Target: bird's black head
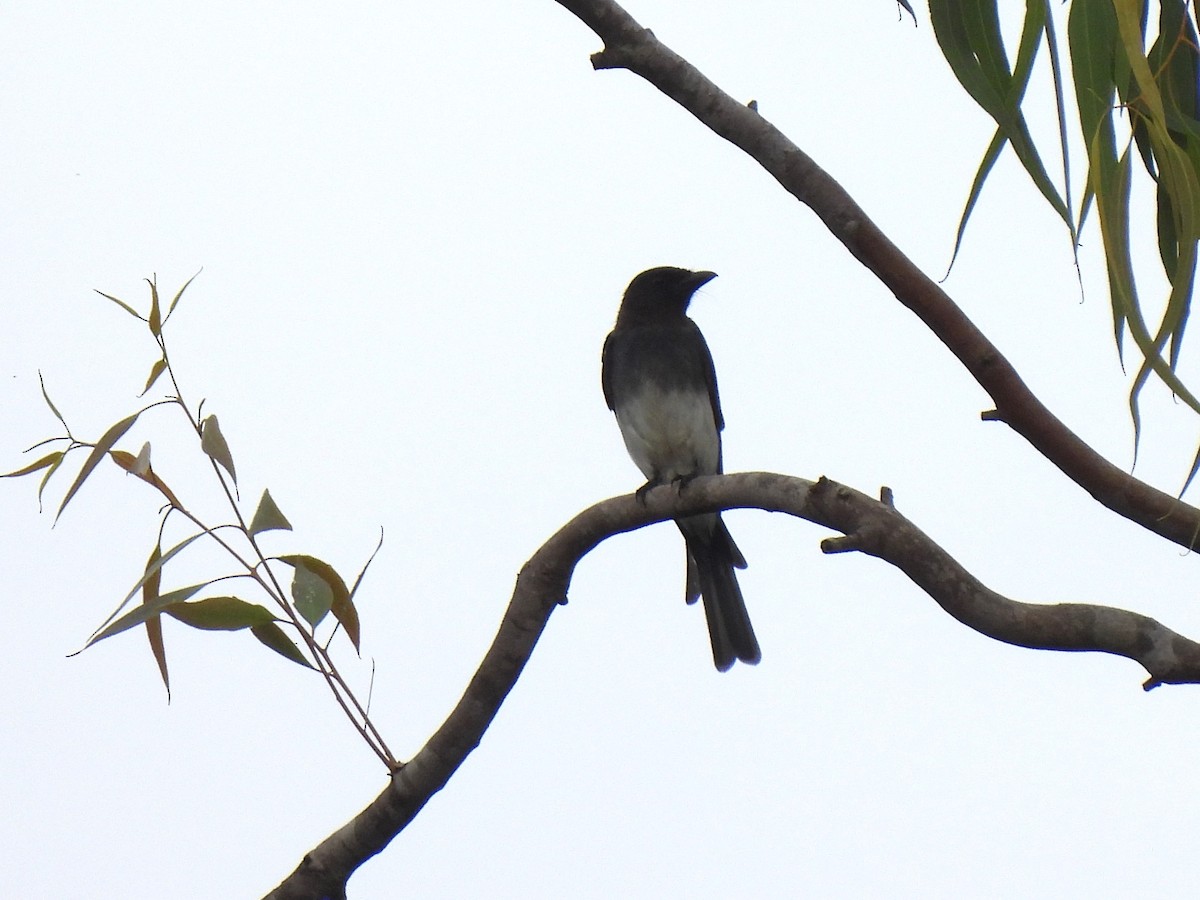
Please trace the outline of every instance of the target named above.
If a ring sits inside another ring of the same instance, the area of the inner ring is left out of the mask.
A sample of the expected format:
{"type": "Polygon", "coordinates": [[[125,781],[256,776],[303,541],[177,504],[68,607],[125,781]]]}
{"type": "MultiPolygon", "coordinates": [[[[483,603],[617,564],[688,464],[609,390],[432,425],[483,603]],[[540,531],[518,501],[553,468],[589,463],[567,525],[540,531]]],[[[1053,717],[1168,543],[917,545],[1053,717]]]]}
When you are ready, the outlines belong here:
{"type": "Polygon", "coordinates": [[[716,277],[716,273],[709,271],[696,271],[666,266],[649,269],[637,275],[631,282],[625,292],[618,317],[618,324],[622,325],[676,318],[684,316],[691,298],[697,289],[716,277]]]}

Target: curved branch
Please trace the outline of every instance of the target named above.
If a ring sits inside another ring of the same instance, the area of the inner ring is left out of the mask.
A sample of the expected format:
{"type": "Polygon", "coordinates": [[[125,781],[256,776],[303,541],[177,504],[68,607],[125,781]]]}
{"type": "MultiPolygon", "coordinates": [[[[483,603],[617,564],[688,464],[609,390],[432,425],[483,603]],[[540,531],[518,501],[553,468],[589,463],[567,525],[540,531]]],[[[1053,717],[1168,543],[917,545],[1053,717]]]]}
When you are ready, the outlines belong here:
{"type": "Polygon", "coordinates": [[[883,502],[824,478],[815,482],[767,472],[696,478],[681,494],[668,485],[646,492],[644,505],[632,494],[603,501],[580,513],[545,543],[523,567],[497,635],[454,711],[412,760],[395,771],[383,792],[363,811],[306,855],[298,868],[267,897],[271,900],[345,897],[345,882],[359,866],[386,846],[446,783],[478,743],[515,683],[556,607],[565,603],[574,568],[583,557],[608,537],[683,515],[735,508],[755,508],[794,515],[843,534],[822,543],[825,553],[860,551],[895,565],[959,622],[996,640],[1030,648],[1112,653],[1138,661],[1150,674],[1146,689],[1164,683],[1200,683],[1200,645],[1137,613],[1086,604],[1037,605],[1009,599],[990,590],[895,509],[886,488],[883,502]]]}
{"type": "Polygon", "coordinates": [[[1032,393],[1009,362],[938,285],[915,266],[868,217],[837,182],[751,106],[737,102],[660,41],[612,0],[557,0],[599,36],[605,48],[591,57],[595,69],[625,68],[647,80],[716,133],[749,154],[788,191],[817,214],[833,234],[865,266],[948,347],[995,402],[995,410],[984,417],[1005,422],[1078,485],[1111,510],[1188,549],[1194,547],[1200,534],[1200,510],[1139,480],[1102,457],[1054,416],[1032,393]]]}

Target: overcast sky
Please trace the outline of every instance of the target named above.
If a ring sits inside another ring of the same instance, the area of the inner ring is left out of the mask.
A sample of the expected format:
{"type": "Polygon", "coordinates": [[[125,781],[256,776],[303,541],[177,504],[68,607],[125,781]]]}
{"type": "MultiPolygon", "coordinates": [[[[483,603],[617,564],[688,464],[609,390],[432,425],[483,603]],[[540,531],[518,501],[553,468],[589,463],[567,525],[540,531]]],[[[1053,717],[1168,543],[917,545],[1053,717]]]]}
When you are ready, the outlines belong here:
{"type": "MultiPolygon", "coordinates": [[[[384,530],[385,543],[359,595],[365,661],[343,660],[364,694],[375,664],[372,715],[398,757],[411,757],[454,705],[491,640],[521,564],[561,525],[586,505],[641,485],[599,391],[599,352],[626,282],[641,269],[664,263],[719,272],[691,306],[716,358],[726,416],[725,467],[831,477],[871,493],[889,484],[901,510],[995,590],[1032,602],[1084,601],[1133,608],[1200,637],[1192,559],[1098,506],[1002,424],[979,422],[989,400],[937,341],[754,163],[627,71],[592,72],[596,37],[551,0],[509,4],[11,4],[0,16],[0,117],[6,124],[0,183],[0,294],[7,337],[0,349],[0,470],[23,465],[21,450],[57,429],[39,394],[37,370],[77,436],[93,439],[132,410],[155,354],[148,333],[93,288],[146,308],[151,274],[168,295],[203,266],[166,333],[184,392],[219,417],[236,460],[247,511],[267,486],[296,529],[268,538],[269,551],[318,554],[353,578],[384,530]]],[[[781,516],[741,510],[726,517],[751,566],[740,578],[764,653],[761,665],[714,672],[700,608],[683,605],[683,542],[670,524],[614,538],[585,559],[519,683],[478,750],[407,831],[351,881],[351,897],[1180,896],[1195,882],[1200,697],[1193,688],[1139,689],[1145,672],[1119,657],[1037,653],[1000,645],[962,627],[885,563],[852,554],[821,556],[822,529],[781,516]]],[[[143,635],[134,631],[68,659],[136,581],[157,533],[156,496],[111,466],[100,469],[51,528],[69,473],[51,485],[40,516],[32,480],[0,482],[0,542],[8,639],[0,660],[0,797],[6,894],[20,898],[259,897],[383,787],[385,773],[313,675],[269,653],[248,635],[203,633],[165,624],[174,695],[169,706],[143,635]]],[[[992,128],[953,80],[924,17],[917,29],[890,4],[630,2],[630,13],[737,98],[749,100],[833,174],[928,274],[944,274],[960,209],[992,128]]],[[[1082,301],[1064,230],[1008,156],[985,195],[947,288],[1058,415],[1117,464],[1132,464],[1132,436],[1094,230],[1085,235],[1082,301]]],[[[189,450],[183,417],[166,408],[143,418],[122,446],[152,442],[156,469],[190,505],[217,517],[217,492],[189,450]]],[[[1197,429],[1160,390],[1149,393],[1138,475],[1175,492],[1190,464],[1197,429]]],[[[164,589],[218,574],[216,557],[200,551],[166,570],[164,589]]]]}

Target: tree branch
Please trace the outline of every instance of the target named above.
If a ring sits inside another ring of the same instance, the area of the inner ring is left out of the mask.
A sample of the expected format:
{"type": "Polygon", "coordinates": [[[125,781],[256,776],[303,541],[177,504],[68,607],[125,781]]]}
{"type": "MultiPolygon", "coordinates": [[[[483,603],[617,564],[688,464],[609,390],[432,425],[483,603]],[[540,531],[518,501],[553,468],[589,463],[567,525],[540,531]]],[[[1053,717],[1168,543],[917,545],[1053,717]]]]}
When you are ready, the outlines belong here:
{"type": "Polygon", "coordinates": [[[818,215],[833,235],[943,342],[991,397],[996,407],[984,417],[1005,422],[1064,473],[1106,507],[1149,530],[1191,550],[1200,535],[1200,510],[1139,480],[1102,457],[1054,416],[1032,393],[1009,362],[938,285],[915,266],[868,217],[835,180],[752,107],[737,102],[659,40],[612,0],[557,0],[599,36],[605,48],[591,57],[595,69],[625,68],[647,80],[717,134],[749,154],[789,192],[818,215]]]}
{"type": "MultiPolygon", "coordinates": [[[[449,779],[479,742],[518,678],[552,612],[564,602],[576,563],[607,537],[657,522],[710,510],[750,507],[798,516],[842,533],[822,543],[825,553],[862,552],[895,565],[960,623],[997,640],[1035,649],[1105,652],[1136,660],[1150,673],[1144,689],[1167,683],[1200,683],[1200,645],[1137,613],[1086,604],[1038,605],[1006,598],[987,588],[896,510],[885,487],[882,502],[823,478],[814,482],[767,472],[696,478],[681,495],[668,486],[649,491],[644,505],[630,495],[604,501],[579,514],[543,545],[523,567],[499,631],[458,705],[416,756],[394,772],[385,790],[363,811],[306,855],[298,868],[268,896],[269,900],[344,898],[346,882],[359,865],[385,848],[449,779]]],[[[882,233],[838,183],[753,109],[734,101],[610,0],[557,0],[597,33],[606,46],[592,58],[595,68],[626,68],[650,82],[722,137],[744,150],[820,217],[835,236],[935,333],[991,396],[997,408],[986,417],[1006,422],[1063,472],[1110,509],[1187,548],[1200,532],[1200,511],[1122,472],[1094,451],[1044,407],[1001,354],[950,299],[882,233]]]]}
{"type": "Polygon", "coordinates": [[[268,896],[268,900],[306,900],[345,897],[345,884],[357,867],[386,847],[448,780],[478,744],[523,669],[555,608],[564,603],[575,567],[584,556],[609,537],[683,515],[735,508],[755,508],[792,515],[841,532],[821,545],[826,553],[857,551],[882,559],[900,569],[954,618],[976,631],[1006,643],[1037,649],[1105,652],[1137,660],[1149,673],[1146,690],[1163,683],[1200,683],[1200,645],[1137,613],[1082,603],[1039,605],[1009,599],[989,589],[895,509],[885,487],[882,502],[822,477],[816,482],[769,472],[695,478],[681,494],[669,485],[648,491],[643,504],[632,494],[603,501],[580,513],[545,543],[523,567],[497,635],[456,708],[413,759],[396,770],[384,791],[362,812],[306,855],[297,869],[268,896]]]}

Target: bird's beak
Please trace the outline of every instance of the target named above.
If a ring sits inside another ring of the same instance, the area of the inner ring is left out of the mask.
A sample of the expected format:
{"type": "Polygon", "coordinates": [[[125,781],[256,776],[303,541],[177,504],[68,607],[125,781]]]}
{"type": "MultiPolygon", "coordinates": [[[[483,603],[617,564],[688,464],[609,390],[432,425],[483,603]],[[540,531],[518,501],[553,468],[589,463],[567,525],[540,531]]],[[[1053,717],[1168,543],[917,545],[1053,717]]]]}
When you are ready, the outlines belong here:
{"type": "Polygon", "coordinates": [[[716,272],[706,271],[699,271],[692,273],[691,279],[692,285],[692,289],[695,290],[717,277],[716,272]]]}

